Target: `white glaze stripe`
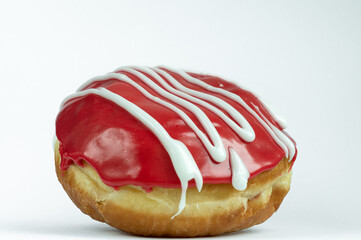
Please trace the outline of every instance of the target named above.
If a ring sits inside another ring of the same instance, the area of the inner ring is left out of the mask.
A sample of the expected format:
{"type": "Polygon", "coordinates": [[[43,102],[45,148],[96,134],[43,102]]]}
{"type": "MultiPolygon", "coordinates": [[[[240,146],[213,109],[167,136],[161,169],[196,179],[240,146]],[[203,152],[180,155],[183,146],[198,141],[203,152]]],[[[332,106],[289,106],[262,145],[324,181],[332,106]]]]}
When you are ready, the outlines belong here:
{"type": "Polygon", "coordinates": [[[226,102],[209,94],[204,93],[196,91],[192,89],[186,87],[181,84],[168,73],[160,69],[154,68],[156,72],[167,79],[176,89],[173,88],[163,81],[162,85],[168,90],[184,98],[194,102],[206,108],[214,113],[227,123],[229,127],[237,133],[241,138],[247,142],[252,142],[255,138],[255,134],[253,129],[248,122],[239,112],[226,102]],[[234,118],[236,122],[231,119],[220,110],[205,101],[211,102],[224,110],[234,118]]]}
{"type": "Polygon", "coordinates": [[[259,107],[253,104],[258,113],[267,123],[272,129],[275,133],[278,138],[286,145],[288,151],[289,159],[289,163],[293,158],[294,156],[296,151],[294,143],[281,131],[276,127],[263,115],[259,109],[259,107]]]}
{"type": "MultiPolygon", "coordinates": [[[[271,127],[267,125],[267,123],[251,108],[244,101],[241,97],[236,94],[233,93],[225,90],[224,89],[215,87],[208,84],[198,79],[191,76],[185,72],[183,71],[173,69],[168,67],[162,66],[161,67],[175,73],[179,75],[184,79],[189,82],[199,86],[209,91],[215,92],[221,94],[226,97],[231,99],[238,103],[243,107],[256,118],[259,122],[267,131],[273,138],[278,145],[283,149],[287,158],[289,157],[289,152],[287,146],[286,147],[287,141],[283,138],[279,138],[271,127]]],[[[284,136],[288,138],[286,135],[284,136]]]]}
{"type": "Polygon", "coordinates": [[[177,216],[185,207],[186,192],[189,180],[193,179],[195,180],[198,191],[201,191],[203,184],[203,180],[200,171],[187,147],[181,142],[172,138],[159,122],[143,110],[136,105],[122,97],[104,88],[100,88],[98,89],[89,89],[74,93],[63,100],[61,107],[68,101],[72,99],[90,94],[95,94],[115,103],[120,107],[124,109],[150,129],[160,141],[168,153],[169,155],[177,175],[180,180],[182,188],[182,192],[177,213],[173,217],[177,216]]]}
{"type": "MultiPolygon", "coordinates": [[[[286,129],[287,127],[287,121],[278,114],[276,114],[276,112],[272,106],[271,108],[271,105],[263,100],[258,94],[241,84],[242,83],[237,82],[236,85],[240,87],[242,89],[246,91],[250,92],[257,97],[259,101],[263,104],[264,108],[266,108],[269,113],[272,117],[278,124],[281,128],[282,129],[286,129]]],[[[223,77],[217,76],[217,75],[213,73],[201,72],[192,70],[184,69],[182,70],[185,72],[189,72],[198,74],[203,75],[208,75],[215,76],[221,78],[230,82],[235,82],[233,81],[223,77]]],[[[223,84],[222,86],[219,87],[223,87],[223,84]]]]}
{"type": "Polygon", "coordinates": [[[260,97],[254,93],[253,93],[262,104],[265,109],[266,107],[266,109],[271,116],[278,124],[281,128],[282,129],[286,129],[287,127],[287,121],[283,118],[278,115],[280,114],[276,114],[272,106],[266,102],[260,97]]]}

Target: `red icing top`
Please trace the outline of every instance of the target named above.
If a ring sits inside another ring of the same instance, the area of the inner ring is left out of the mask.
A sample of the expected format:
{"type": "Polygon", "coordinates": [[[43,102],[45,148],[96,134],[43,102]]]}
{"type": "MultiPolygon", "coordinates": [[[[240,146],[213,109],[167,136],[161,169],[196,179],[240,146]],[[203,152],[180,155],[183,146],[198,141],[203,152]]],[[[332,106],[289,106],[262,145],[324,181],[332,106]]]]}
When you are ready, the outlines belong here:
{"type": "MultiPolygon", "coordinates": [[[[66,170],[73,162],[82,167],[84,160],[94,167],[105,184],[113,187],[117,187],[130,184],[143,186],[146,190],[154,186],[165,187],[180,187],[180,183],[168,154],[156,136],[145,125],[122,108],[111,101],[94,94],[90,94],[72,99],[63,105],[56,119],[56,135],[60,143],[61,164],[59,168],[66,170]]],[[[231,183],[231,170],[228,150],[226,160],[220,163],[215,162],[211,157],[193,130],[173,111],[148,99],[130,84],[109,78],[109,80],[92,82],[85,89],[102,87],[125,98],[144,110],[155,119],[164,127],[171,137],[184,143],[192,155],[202,175],[204,183],[231,183]]],[[[273,168],[284,157],[285,153],[257,119],[239,104],[223,95],[209,91],[197,85],[190,83],[176,73],[165,70],[180,83],[189,88],[215,96],[227,102],[243,115],[251,125],[257,138],[249,144],[243,140],[219,117],[207,109],[196,104],[209,118],[220,135],[226,149],[233,148],[239,155],[250,173],[251,178],[262,172],[273,168]]],[[[262,104],[252,93],[242,89],[235,84],[214,76],[190,73],[188,74],[215,87],[220,87],[241,97],[250,107],[256,111],[253,105],[258,106],[260,112],[275,126],[281,130],[281,128],[262,104]]],[[[126,75],[153,95],[173,104],[185,112],[204,133],[204,129],[195,116],[187,109],[161,96],[144,83],[136,76],[124,71],[118,72],[126,75]]],[[[150,76],[145,74],[157,84],[162,86],[150,76]]],[[[191,187],[195,185],[194,180],[189,182],[191,187]]],[[[231,117],[228,113],[218,107],[229,117],[231,117]]],[[[170,85],[166,78],[162,77],[170,85]]]]}

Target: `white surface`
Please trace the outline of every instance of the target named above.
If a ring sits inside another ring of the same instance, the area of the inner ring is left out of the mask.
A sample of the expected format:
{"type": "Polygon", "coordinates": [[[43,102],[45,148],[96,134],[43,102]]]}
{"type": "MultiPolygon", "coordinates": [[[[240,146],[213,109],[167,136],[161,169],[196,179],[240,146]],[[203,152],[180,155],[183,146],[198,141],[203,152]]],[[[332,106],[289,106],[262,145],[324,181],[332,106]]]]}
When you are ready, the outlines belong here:
{"type": "Polygon", "coordinates": [[[288,132],[297,140],[299,155],[294,167],[291,191],[277,213],[263,224],[238,233],[224,236],[220,238],[275,239],[281,238],[315,239],[338,238],[361,239],[360,175],[361,117],[361,1],[129,1],[0,1],[0,148],[1,170],[0,239],[70,239],[97,238],[118,239],[131,237],[102,223],[97,223],[81,213],[71,202],[57,181],[53,164],[52,141],[55,117],[62,99],[91,77],[109,72],[120,66],[138,64],[151,66],[160,64],[215,73],[238,81],[257,92],[266,100],[272,104],[289,123],[288,132]]]}

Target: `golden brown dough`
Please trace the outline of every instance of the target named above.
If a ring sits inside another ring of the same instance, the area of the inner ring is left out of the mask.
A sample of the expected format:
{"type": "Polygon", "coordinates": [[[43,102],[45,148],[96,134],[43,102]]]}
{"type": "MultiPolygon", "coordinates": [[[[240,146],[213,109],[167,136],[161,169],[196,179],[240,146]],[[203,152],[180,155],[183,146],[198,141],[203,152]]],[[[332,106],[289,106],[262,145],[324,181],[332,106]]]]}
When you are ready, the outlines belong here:
{"type": "Polygon", "coordinates": [[[272,170],[264,172],[249,180],[247,189],[243,191],[236,191],[231,184],[205,184],[200,194],[195,188],[188,188],[187,193],[187,203],[185,209],[175,219],[170,218],[177,212],[181,189],[155,187],[152,192],[147,193],[140,187],[129,185],[116,190],[104,184],[94,169],[86,163],[84,168],[74,164],[64,171],[59,169],[60,161],[60,156],[57,142],[55,146],[55,158],[56,172],[59,180],[72,200],[80,210],[94,219],[108,224],[121,230],[138,235],[155,236],[188,237],[214,235],[240,230],[263,222],[267,219],[276,211],[289,190],[291,179],[290,162],[285,158],[272,170]]]}

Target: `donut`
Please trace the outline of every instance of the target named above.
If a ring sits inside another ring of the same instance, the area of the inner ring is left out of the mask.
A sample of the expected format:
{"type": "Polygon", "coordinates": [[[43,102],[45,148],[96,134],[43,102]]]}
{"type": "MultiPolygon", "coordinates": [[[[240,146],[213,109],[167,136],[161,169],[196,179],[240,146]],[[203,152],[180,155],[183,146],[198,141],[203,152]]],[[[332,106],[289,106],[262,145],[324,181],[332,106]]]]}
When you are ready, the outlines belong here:
{"type": "Polygon", "coordinates": [[[63,99],[56,120],[56,134],[54,138],[55,166],[58,179],[74,204],[84,213],[94,219],[108,224],[123,231],[137,235],[181,237],[208,236],[237,231],[264,222],[277,210],[290,188],[292,167],[297,155],[296,143],[285,130],[287,124],[263,99],[250,90],[215,75],[175,69],[166,66],[152,67],[131,66],[118,68],[113,72],[92,78],[79,87],[77,91],[63,99]]]}

